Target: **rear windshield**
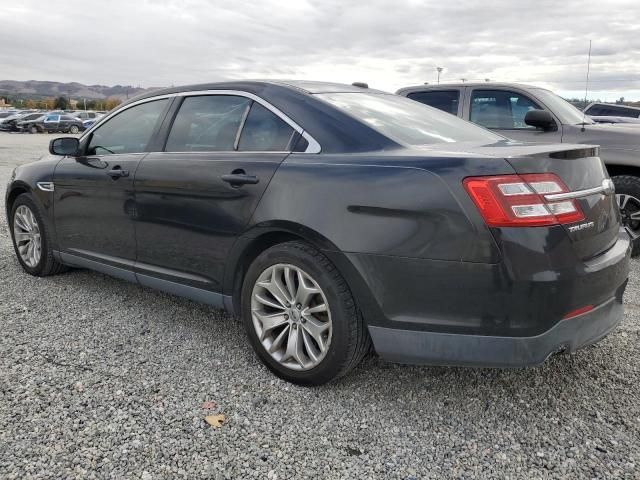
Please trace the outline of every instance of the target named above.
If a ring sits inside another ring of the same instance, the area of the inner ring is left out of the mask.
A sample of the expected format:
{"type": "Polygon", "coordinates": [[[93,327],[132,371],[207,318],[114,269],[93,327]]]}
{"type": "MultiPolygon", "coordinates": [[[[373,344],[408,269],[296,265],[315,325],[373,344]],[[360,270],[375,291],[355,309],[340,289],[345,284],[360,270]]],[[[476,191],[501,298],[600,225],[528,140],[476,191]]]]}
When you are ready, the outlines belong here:
{"type": "Polygon", "coordinates": [[[505,138],[452,115],[404,97],[388,94],[361,93],[328,93],[318,94],[319,97],[375,129],[389,138],[401,144],[415,146],[429,144],[473,141],[474,142],[494,143],[505,138]]]}

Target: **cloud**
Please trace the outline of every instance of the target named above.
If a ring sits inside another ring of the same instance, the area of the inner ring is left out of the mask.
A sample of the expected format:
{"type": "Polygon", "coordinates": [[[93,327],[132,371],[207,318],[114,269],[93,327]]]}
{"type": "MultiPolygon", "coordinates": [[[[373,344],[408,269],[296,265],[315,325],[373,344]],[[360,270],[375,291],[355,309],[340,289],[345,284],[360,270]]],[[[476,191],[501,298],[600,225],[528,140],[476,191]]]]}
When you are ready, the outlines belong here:
{"type": "Polygon", "coordinates": [[[640,25],[636,22],[637,0],[582,0],[515,2],[508,0],[461,0],[454,2],[408,0],[352,2],[328,0],[322,2],[250,0],[236,3],[213,0],[162,1],[158,0],[94,2],[22,0],[19,4],[0,7],[1,78],[71,81],[93,84],[121,84],[160,86],[243,78],[300,78],[349,82],[358,80],[388,90],[436,79],[436,66],[445,67],[441,80],[479,80],[520,81],[544,85],[564,93],[584,89],[589,38],[593,41],[591,70],[593,89],[608,95],[623,95],[640,91],[640,25]]]}

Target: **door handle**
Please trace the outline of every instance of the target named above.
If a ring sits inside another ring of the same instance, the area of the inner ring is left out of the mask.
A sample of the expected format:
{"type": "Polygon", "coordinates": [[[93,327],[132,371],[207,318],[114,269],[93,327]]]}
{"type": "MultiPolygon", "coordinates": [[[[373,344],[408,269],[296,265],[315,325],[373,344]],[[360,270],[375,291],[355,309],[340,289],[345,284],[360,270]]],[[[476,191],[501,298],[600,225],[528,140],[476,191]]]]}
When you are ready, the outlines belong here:
{"type": "Polygon", "coordinates": [[[124,170],[118,167],[113,168],[113,169],[106,172],[110,177],[114,178],[127,177],[129,176],[129,172],[128,170],[124,170]]]}
{"type": "Polygon", "coordinates": [[[223,181],[237,187],[242,185],[249,184],[253,185],[259,183],[259,177],[252,175],[248,175],[244,173],[233,173],[231,174],[222,175],[221,178],[223,181]]]}

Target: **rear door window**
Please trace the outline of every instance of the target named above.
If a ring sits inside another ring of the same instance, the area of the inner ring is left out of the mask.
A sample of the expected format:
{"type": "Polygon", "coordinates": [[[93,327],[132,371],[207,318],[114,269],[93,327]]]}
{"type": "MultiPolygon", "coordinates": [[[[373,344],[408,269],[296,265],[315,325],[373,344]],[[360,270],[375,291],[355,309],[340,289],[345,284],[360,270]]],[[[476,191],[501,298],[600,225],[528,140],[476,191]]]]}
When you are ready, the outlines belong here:
{"type": "Polygon", "coordinates": [[[241,132],[238,147],[238,151],[287,151],[294,132],[293,128],[269,110],[257,102],[253,102],[241,132]]]}
{"type": "Polygon", "coordinates": [[[175,118],[165,146],[165,151],[174,152],[220,151],[231,151],[235,150],[238,132],[250,106],[251,100],[245,97],[229,95],[209,95],[207,96],[197,96],[185,98],[175,118]]]}
{"type": "Polygon", "coordinates": [[[437,90],[435,91],[415,92],[408,95],[408,98],[441,110],[451,114],[458,115],[458,109],[460,93],[459,90],[437,90]]]}
{"type": "Polygon", "coordinates": [[[536,128],[528,125],[524,122],[525,115],[529,111],[535,109],[541,109],[539,105],[527,96],[516,92],[501,90],[479,90],[477,89],[472,92],[471,103],[470,120],[475,123],[491,129],[534,129],[536,128]]]}

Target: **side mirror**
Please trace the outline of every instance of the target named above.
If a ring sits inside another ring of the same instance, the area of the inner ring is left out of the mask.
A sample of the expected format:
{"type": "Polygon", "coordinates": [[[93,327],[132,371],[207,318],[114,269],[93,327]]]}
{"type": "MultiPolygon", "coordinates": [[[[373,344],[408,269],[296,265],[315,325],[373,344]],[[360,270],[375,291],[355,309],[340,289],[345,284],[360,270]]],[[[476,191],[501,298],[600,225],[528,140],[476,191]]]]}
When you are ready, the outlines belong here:
{"type": "Polygon", "coordinates": [[[79,145],[79,140],[74,137],[62,137],[51,140],[49,147],[49,152],[54,155],[69,156],[74,156],[78,155],[79,145]]]}
{"type": "Polygon", "coordinates": [[[545,131],[556,130],[557,127],[553,118],[550,112],[543,110],[534,109],[527,112],[525,116],[524,121],[527,125],[533,126],[537,128],[540,128],[545,131]]]}

